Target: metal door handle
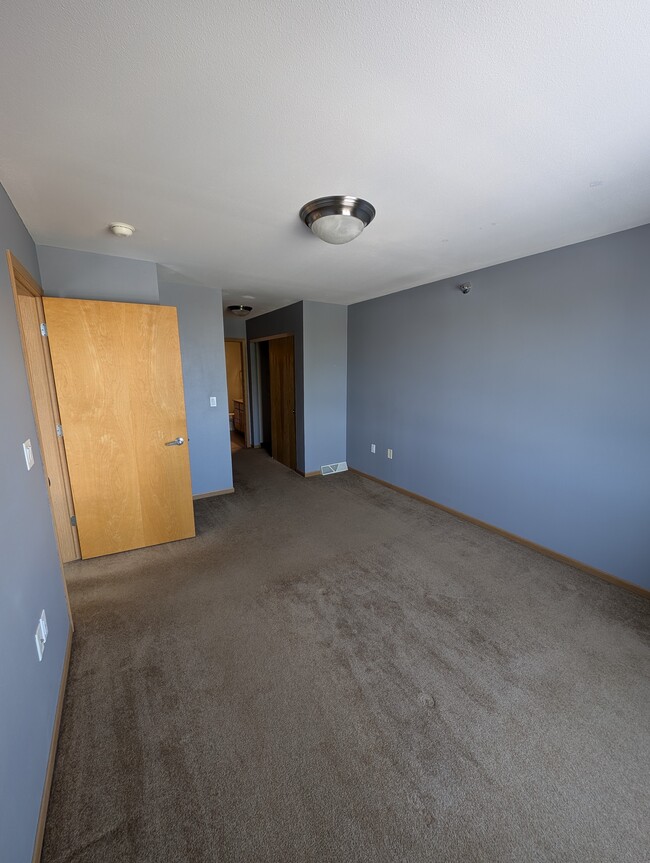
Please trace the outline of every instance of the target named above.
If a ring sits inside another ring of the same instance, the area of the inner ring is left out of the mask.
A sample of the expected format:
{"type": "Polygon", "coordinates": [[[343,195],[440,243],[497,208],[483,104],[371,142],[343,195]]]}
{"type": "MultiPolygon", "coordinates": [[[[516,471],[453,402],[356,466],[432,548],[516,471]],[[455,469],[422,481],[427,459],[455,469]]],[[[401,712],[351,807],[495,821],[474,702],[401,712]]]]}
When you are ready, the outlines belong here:
{"type": "Polygon", "coordinates": [[[165,446],[179,446],[183,445],[185,441],[184,438],[179,436],[175,440],[171,441],[165,443],[165,446]]]}

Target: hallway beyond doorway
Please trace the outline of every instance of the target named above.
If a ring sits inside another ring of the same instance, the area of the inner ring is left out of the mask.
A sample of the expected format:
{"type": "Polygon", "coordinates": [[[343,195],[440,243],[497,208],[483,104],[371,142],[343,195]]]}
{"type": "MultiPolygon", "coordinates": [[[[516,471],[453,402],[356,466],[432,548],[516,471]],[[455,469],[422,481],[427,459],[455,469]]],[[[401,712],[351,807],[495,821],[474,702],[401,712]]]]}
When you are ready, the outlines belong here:
{"type": "Polygon", "coordinates": [[[231,449],[231,453],[234,453],[246,447],[244,435],[238,431],[232,430],[230,432],[231,449]]]}

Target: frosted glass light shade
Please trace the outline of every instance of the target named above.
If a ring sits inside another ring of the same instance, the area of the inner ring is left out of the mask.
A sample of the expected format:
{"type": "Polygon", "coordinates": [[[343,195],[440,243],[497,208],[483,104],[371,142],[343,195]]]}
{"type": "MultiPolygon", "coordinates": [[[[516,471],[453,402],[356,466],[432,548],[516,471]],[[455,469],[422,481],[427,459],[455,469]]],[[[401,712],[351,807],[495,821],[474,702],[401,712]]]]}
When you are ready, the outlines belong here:
{"type": "Polygon", "coordinates": [[[331,244],[346,244],[361,234],[363,230],[374,218],[376,214],[375,208],[368,202],[360,198],[352,196],[329,196],[312,200],[303,206],[300,211],[299,216],[306,226],[320,239],[331,244]]]}
{"type": "Polygon", "coordinates": [[[322,240],[331,244],[342,244],[350,242],[358,236],[364,230],[364,222],[354,216],[345,214],[336,214],[332,215],[325,215],[315,220],[311,226],[312,232],[322,240]]]}

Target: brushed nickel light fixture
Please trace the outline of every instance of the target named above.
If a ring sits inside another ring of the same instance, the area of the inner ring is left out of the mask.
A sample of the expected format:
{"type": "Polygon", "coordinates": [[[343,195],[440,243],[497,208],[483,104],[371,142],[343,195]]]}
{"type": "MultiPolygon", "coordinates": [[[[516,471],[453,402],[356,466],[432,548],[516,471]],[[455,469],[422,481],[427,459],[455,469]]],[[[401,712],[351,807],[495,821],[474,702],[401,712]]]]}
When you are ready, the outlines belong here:
{"type": "Polygon", "coordinates": [[[232,314],[239,317],[245,317],[249,315],[252,310],[252,306],[244,305],[240,304],[238,305],[232,305],[228,306],[228,311],[232,314]]]}
{"type": "Polygon", "coordinates": [[[347,243],[357,237],[374,218],[376,214],[375,208],[368,202],[360,198],[351,196],[328,196],[313,200],[303,206],[300,211],[300,218],[312,232],[322,240],[331,244],[342,244],[347,243]]]}

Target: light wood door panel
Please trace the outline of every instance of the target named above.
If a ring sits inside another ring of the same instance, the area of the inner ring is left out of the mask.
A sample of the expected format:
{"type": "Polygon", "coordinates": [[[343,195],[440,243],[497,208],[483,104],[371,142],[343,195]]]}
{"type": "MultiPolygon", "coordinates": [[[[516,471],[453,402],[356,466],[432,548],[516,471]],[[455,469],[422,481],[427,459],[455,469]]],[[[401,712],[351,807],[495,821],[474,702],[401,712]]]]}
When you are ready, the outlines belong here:
{"type": "Polygon", "coordinates": [[[87,558],[194,536],[194,521],[176,308],[136,304],[44,298],[51,352],[63,426],[82,557],[87,558]],[[179,436],[186,440],[183,446],[164,446],[179,436]]]}
{"type": "Polygon", "coordinates": [[[271,423],[272,457],[294,470],[296,469],[295,392],[295,374],[294,341],[292,336],[269,340],[270,399],[271,403],[271,423]]]}

